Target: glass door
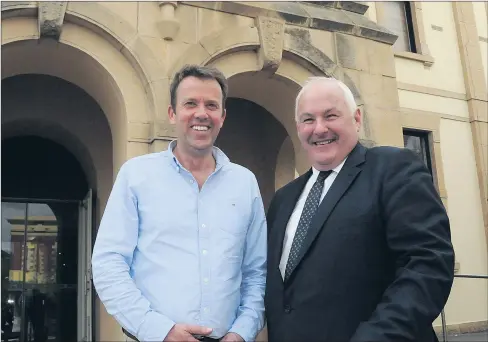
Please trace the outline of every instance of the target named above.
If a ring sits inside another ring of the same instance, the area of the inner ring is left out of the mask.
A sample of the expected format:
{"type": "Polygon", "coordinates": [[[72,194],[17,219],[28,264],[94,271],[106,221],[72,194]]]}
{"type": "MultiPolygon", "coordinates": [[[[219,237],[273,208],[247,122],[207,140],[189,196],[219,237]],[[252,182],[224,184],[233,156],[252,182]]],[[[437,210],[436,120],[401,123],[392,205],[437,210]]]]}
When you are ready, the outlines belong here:
{"type": "Polygon", "coordinates": [[[1,242],[1,273],[2,277],[1,284],[1,313],[2,341],[12,341],[24,340],[21,335],[25,312],[23,297],[24,290],[24,270],[25,258],[24,247],[26,244],[26,237],[25,232],[26,228],[27,204],[19,203],[2,203],[1,242]]]}
{"type": "Polygon", "coordinates": [[[55,201],[43,203],[26,203],[10,201],[2,201],[2,272],[1,305],[2,341],[36,342],[55,341],[77,341],[77,314],[79,201],[55,201]]]}

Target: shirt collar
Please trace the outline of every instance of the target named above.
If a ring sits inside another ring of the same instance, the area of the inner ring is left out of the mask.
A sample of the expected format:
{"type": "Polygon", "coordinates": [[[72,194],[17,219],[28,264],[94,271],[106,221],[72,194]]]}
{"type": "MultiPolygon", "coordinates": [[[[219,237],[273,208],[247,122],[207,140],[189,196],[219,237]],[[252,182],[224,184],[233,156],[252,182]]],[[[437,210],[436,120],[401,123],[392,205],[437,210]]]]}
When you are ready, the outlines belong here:
{"type": "MultiPolygon", "coordinates": [[[[337,174],[338,174],[344,165],[348,157],[347,155],[346,158],[336,167],[331,170],[337,174]]],[[[312,168],[313,176],[317,177],[320,171],[319,171],[314,167],[312,165],[312,168]]]]}
{"type": "MultiPolygon", "coordinates": [[[[212,154],[216,161],[216,166],[215,171],[216,171],[222,167],[230,162],[229,158],[225,155],[223,151],[217,147],[213,146],[212,149],[212,154]]],[[[180,163],[174,154],[173,151],[176,146],[177,140],[173,140],[169,143],[168,147],[167,152],[171,158],[172,164],[179,172],[180,168],[184,168],[180,163]]]]}

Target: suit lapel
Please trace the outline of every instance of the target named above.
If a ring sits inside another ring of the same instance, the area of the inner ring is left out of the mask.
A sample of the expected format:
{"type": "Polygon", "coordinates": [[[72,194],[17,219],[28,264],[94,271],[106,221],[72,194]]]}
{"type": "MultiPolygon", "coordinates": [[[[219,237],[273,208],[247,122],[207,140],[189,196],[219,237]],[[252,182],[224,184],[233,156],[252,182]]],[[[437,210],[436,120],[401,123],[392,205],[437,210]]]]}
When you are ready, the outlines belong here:
{"type": "Polygon", "coordinates": [[[298,256],[298,260],[295,268],[297,267],[310,247],[327,220],[334,208],[358,175],[361,170],[358,166],[364,162],[366,149],[358,143],[350,154],[343,167],[337,176],[328,192],[322,201],[312,221],[298,256]]]}
{"type": "Polygon", "coordinates": [[[301,193],[305,185],[312,173],[311,169],[295,180],[290,185],[283,194],[283,201],[278,209],[273,228],[275,232],[274,251],[274,267],[278,268],[281,259],[284,237],[287,225],[291,215],[295,207],[301,193]]]}

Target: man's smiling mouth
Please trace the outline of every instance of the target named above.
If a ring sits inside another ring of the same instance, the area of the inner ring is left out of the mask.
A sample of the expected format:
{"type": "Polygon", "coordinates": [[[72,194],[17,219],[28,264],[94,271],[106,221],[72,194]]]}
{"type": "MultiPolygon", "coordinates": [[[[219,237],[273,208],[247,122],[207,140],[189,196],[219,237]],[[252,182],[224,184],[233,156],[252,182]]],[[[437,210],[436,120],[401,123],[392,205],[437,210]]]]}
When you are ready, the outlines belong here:
{"type": "Polygon", "coordinates": [[[191,126],[192,129],[198,131],[207,131],[211,128],[208,126],[199,125],[198,125],[191,126]]]}
{"type": "Polygon", "coordinates": [[[331,138],[333,139],[329,139],[313,142],[312,144],[316,146],[321,146],[330,144],[336,141],[338,139],[336,138],[331,138]]]}

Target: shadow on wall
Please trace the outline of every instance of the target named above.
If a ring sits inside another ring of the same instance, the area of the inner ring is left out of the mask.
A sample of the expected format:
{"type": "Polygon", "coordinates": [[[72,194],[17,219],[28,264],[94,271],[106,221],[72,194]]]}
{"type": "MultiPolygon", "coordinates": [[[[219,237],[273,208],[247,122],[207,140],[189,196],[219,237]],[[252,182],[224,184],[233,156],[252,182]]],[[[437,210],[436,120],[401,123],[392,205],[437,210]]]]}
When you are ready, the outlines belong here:
{"type": "Polygon", "coordinates": [[[238,98],[229,98],[226,105],[227,109],[227,116],[222,129],[216,141],[216,145],[229,157],[232,162],[239,164],[251,170],[255,175],[258,181],[264,204],[265,210],[267,210],[272,197],[275,192],[275,174],[278,154],[284,141],[288,136],[284,127],[276,120],[272,114],[262,107],[250,101],[238,98]]]}

